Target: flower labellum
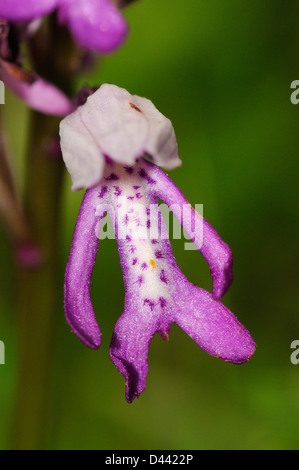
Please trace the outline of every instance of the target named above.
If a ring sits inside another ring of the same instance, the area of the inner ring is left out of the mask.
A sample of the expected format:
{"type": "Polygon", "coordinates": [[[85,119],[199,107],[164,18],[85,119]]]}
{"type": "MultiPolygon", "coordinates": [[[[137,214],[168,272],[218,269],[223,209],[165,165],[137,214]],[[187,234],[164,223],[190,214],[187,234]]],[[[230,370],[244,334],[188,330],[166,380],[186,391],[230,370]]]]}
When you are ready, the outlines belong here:
{"type": "Polygon", "coordinates": [[[171,122],[160,113],[149,100],[131,95],[125,90],[112,85],[104,84],[88,98],[86,103],[61,122],[60,130],[62,154],[73,181],[73,189],[87,188],[76,225],[69,259],[65,276],[65,307],[66,317],[72,329],[84,344],[92,348],[99,348],[101,341],[101,335],[90,298],[90,281],[100,237],[100,231],[105,215],[109,213],[114,227],[123,272],[125,289],[125,302],[124,311],[117,322],[110,346],[110,358],[126,379],[126,400],[131,403],[146,387],[148,347],[153,336],[157,331],[164,340],[168,338],[171,323],[175,322],[204,350],[211,355],[235,363],[243,363],[251,357],[255,350],[255,343],[248,332],[229,309],[218,300],[224,295],[232,280],[232,257],[231,250],[210,225],[190,205],[181,192],[159,166],[171,169],[181,164],[177,151],[177,143],[171,122]],[[208,262],[213,280],[213,294],[190,283],[180,270],[173,255],[166,226],[157,203],[158,198],[170,207],[186,233],[208,262]]]}

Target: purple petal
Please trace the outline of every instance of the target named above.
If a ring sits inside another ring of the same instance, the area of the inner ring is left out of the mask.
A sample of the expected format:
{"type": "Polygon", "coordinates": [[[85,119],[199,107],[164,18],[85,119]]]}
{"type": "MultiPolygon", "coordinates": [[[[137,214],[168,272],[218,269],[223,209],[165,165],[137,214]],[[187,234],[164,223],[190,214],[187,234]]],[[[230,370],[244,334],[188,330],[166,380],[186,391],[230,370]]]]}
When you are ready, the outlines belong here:
{"type": "Polygon", "coordinates": [[[163,328],[159,323],[161,312],[157,312],[157,308],[145,303],[139,299],[131,302],[132,296],[127,296],[130,298],[124,312],[116,324],[110,347],[110,356],[112,361],[123,375],[126,382],[126,400],[130,403],[142,393],[146,386],[146,379],[148,371],[148,363],[147,363],[149,344],[154,334],[159,330],[166,338],[169,330],[168,325],[163,328]]]}
{"type": "Polygon", "coordinates": [[[23,74],[28,74],[24,70],[12,64],[1,61],[0,66],[0,78],[17,96],[23,100],[32,108],[42,113],[60,116],[65,116],[73,111],[73,105],[67,96],[57,88],[36,75],[32,75],[32,80],[23,79],[23,74]]]}
{"type": "MultiPolygon", "coordinates": [[[[130,235],[136,235],[133,239],[118,239],[118,244],[124,278],[126,295],[125,311],[117,323],[110,350],[111,359],[126,379],[126,398],[130,403],[144,390],[146,385],[148,348],[153,335],[158,331],[165,339],[169,331],[170,324],[175,321],[206,352],[223,360],[238,363],[246,362],[254,352],[255,344],[249,333],[231,312],[208,292],[193,285],[181,272],[172,253],[170,242],[166,236],[167,230],[165,224],[161,219],[160,236],[153,245],[151,238],[140,238],[133,232],[138,210],[141,223],[144,227],[146,221],[147,207],[135,209],[133,201],[131,208],[129,204],[128,216],[132,218],[126,225],[130,235]],[[130,250],[134,244],[134,251],[130,250]]],[[[158,197],[165,200],[172,190],[177,197],[178,188],[168,179],[162,178],[163,172],[153,165],[143,160],[134,166],[134,172],[123,181],[119,178],[118,183],[123,195],[130,192],[137,184],[139,192],[144,195],[142,201],[147,200],[148,209],[157,196],[156,186],[158,186],[158,197]],[[163,180],[163,190],[160,189],[163,180]]],[[[207,253],[203,250],[206,257],[210,260],[219,262],[218,244],[222,250],[221,240],[209,225],[208,227],[209,249],[215,243],[215,252],[207,253]]],[[[179,204],[187,202],[180,193],[181,200],[175,199],[179,204]]],[[[227,285],[227,279],[220,286],[227,285]]]]}
{"type": "Polygon", "coordinates": [[[225,361],[232,362],[238,364],[245,362],[253,355],[256,345],[250,334],[245,328],[237,319],[233,313],[219,301],[214,299],[212,295],[206,291],[195,286],[183,278],[177,282],[176,303],[177,308],[173,310],[173,320],[204,350],[209,354],[225,361]]]}
{"type": "Polygon", "coordinates": [[[191,208],[191,216],[186,219],[183,217],[184,211],[184,207],[191,206],[180,190],[164,172],[157,167],[153,167],[154,176],[157,182],[155,195],[168,205],[178,220],[182,225],[186,235],[190,237],[209,265],[213,281],[213,296],[217,299],[221,298],[225,293],[229,287],[233,279],[233,260],[232,253],[229,247],[220,237],[210,224],[199,214],[191,208]],[[193,228],[197,226],[201,228],[194,233],[193,228]]]}
{"type": "Polygon", "coordinates": [[[125,39],[127,32],[127,28],[126,23],[118,10],[110,0],[63,0],[59,13],[61,22],[67,23],[74,37],[80,46],[84,48],[93,50],[99,53],[109,53],[119,46],[125,39]]]}
{"type": "MultiPolygon", "coordinates": [[[[145,389],[148,370],[147,358],[151,339],[157,331],[164,340],[168,338],[170,324],[175,322],[204,350],[211,355],[237,364],[247,361],[253,354],[256,346],[250,334],[229,309],[211,294],[189,282],[177,266],[167,234],[167,228],[157,207],[156,196],[171,202],[174,194],[179,204],[187,202],[173,184],[157,167],[142,159],[128,171],[128,167],[114,164],[113,172],[107,167],[103,181],[93,189],[87,191],[76,227],[72,249],[66,275],[65,304],[67,318],[73,329],[83,342],[91,347],[98,347],[100,336],[89,295],[90,279],[97,246],[96,235],[96,227],[108,209],[110,216],[115,212],[114,223],[125,286],[125,305],[124,312],[117,322],[110,346],[110,358],[126,379],[126,399],[130,404],[145,389]],[[151,238],[154,220],[158,223],[159,231],[154,230],[155,238],[151,238]],[[171,195],[170,200],[165,196],[165,192],[171,195]],[[116,209],[120,209],[120,213],[116,217],[116,209]],[[137,193],[143,197],[137,199],[137,193]],[[155,210],[152,218],[151,210],[155,210]],[[151,223],[148,227],[149,216],[151,223]]],[[[212,250],[213,238],[221,246],[218,235],[211,231],[208,246],[212,250]]],[[[206,257],[214,263],[216,254],[203,251],[206,257]]],[[[195,241],[199,246],[199,238],[195,241]]]]}
{"type": "Polygon", "coordinates": [[[0,16],[12,22],[17,21],[27,21],[44,16],[56,8],[60,0],[1,0],[0,7],[0,16]]]}
{"type": "Polygon", "coordinates": [[[92,348],[99,348],[101,341],[101,334],[95,316],[90,296],[90,282],[99,242],[95,232],[96,228],[96,221],[93,201],[97,194],[93,189],[86,192],[81,206],[75,229],[69,258],[65,275],[64,298],[64,302],[66,318],[75,334],[78,336],[83,343],[92,348]]]}

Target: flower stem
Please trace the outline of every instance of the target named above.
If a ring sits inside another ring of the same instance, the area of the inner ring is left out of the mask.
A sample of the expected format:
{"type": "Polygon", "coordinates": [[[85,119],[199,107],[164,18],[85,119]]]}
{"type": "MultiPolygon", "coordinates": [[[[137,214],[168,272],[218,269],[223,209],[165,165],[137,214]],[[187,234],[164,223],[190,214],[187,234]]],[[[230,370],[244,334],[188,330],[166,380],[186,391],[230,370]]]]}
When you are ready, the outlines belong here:
{"type": "MultiPolygon", "coordinates": [[[[31,111],[30,120],[31,129],[28,152],[27,182],[25,207],[30,226],[42,258],[39,264],[31,265],[19,265],[18,270],[19,289],[18,293],[17,316],[19,324],[19,357],[18,378],[14,425],[12,435],[12,449],[23,450],[31,449],[37,450],[46,448],[48,402],[51,367],[51,356],[53,351],[56,313],[63,314],[62,288],[63,280],[59,270],[59,236],[61,197],[64,167],[58,143],[58,126],[61,119],[31,111]]],[[[79,51],[65,27],[60,27],[53,12],[45,24],[27,44],[31,57],[33,69],[45,79],[54,84],[68,95],[72,96],[73,82],[81,62],[77,59],[79,51]]]]}
{"type": "Polygon", "coordinates": [[[48,384],[53,344],[53,329],[57,307],[57,303],[60,299],[60,278],[58,268],[58,239],[59,213],[63,168],[62,158],[51,158],[48,153],[48,140],[51,135],[57,133],[58,125],[58,120],[52,117],[31,112],[31,138],[29,146],[29,166],[27,186],[27,200],[28,216],[42,255],[41,263],[34,267],[19,266],[19,296],[18,301],[19,341],[19,373],[17,389],[16,408],[12,447],[14,449],[42,449],[45,444],[45,430],[44,421],[46,414],[48,395],[48,384]]]}

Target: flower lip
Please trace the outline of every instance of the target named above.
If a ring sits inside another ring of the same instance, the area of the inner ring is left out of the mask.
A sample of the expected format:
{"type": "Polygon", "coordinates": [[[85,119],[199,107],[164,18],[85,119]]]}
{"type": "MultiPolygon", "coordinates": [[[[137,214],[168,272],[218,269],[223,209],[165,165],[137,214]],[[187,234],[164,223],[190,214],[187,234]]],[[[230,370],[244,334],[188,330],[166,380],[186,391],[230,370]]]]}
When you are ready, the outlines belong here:
{"type": "Polygon", "coordinates": [[[71,251],[66,271],[64,301],[66,317],[73,331],[83,343],[92,348],[100,346],[101,335],[92,303],[90,293],[91,278],[104,217],[109,213],[118,247],[123,274],[125,291],[124,310],[116,324],[109,350],[111,360],[126,380],[126,399],[130,403],[142,393],[146,386],[149,346],[154,334],[159,333],[164,340],[168,340],[171,324],[175,323],[207,353],[224,361],[239,364],[247,361],[254,353],[256,345],[249,332],[220,300],[232,281],[232,252],[211,226],[190,205],[179,189],[160,168],[141,158],[132,168],[115,164],[113,170],[107,166],[105,176],[99,184],[86,192],[75,228],[71,251]],[[194,244],[208,262],[213,280],[213,294],[196,286],[187,279],[178,267],[172,251],[163,217],[157,208],[157,199],[163,201],[177,218],[187,236],[194,235],[194,244]],[[188,207],[189,218],[184,210],[188,207]]]}
{"type": "Polygon", "coordinates": [[[160,113],[150,100],[131,94],[124,89],[110,84],[105,83],[87,98],[86,103],[78,108],[74,113],[64,119],[60,125],[60,133],[62,154],[73,183],[72,189],[76,190],[84,188],[90,188],[99,182],[103,175],[107,161],[132,166],[138,158],[144,156],[157,165],[170,170],[181,165],[179,157],[175,133],[170,120],[160,113]]]}

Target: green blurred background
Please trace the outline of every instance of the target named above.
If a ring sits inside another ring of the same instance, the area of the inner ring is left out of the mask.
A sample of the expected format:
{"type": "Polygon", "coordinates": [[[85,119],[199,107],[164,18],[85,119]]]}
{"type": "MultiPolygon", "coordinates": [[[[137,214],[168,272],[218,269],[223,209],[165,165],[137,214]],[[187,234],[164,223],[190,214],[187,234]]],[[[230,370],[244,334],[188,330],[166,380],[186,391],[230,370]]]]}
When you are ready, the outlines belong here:
{"type": "MultiPolygon", "coordinates": [[[[299,367],[290,362],[290,343],[299,337],[298,282],[298,260],[296,253],[298,234],[298,107],[290,103],[291,81],[299,79],[298,60],[298,0],[264,0],[184,0],[144,0],[131,5],[123,12],[130,26],[130,34],[125,44],[115,55],[103,58],[95,71],[79,82],[95,86],[107,82],[126,88],[132,93],[150,98],[161,112],[171,119],[175,129],[183,166],[170,174],[192,204],[203,204],[203,215],[230,246],[234,254],[234,281],[223,301],[250,331],[258,346],[253,359],[239,367],[206,355],[178,326],[172,325],[169,342],[164,343],[158,335],[153,338],[150,348],[147,389],[132,405],[127,404],[124,397],[124,380],[109,359],[108,349],[115,322],[123,310],[124,292],[116,242],[108,239],[101,242],[92,283],[92,298],[103,337],[103,344],[98,351],[89,350],[73,335],[65,321],[62,302],[63,272],[67,259],[73,230],[83,193],[71,193],[68,174],[65,178],[61,244],[61,290],[57,294],[61,301],[56,317],[55,339],[49,371],[49,412],[44,424],[47,435],[47,449],[297,449],[299,442],[299,367]]],[[[15,302],[15,277],[8,243],[3,228],[0,234],[0,340],[5,341],[6,365],[0,365],[0,448],[5,449],[11,428],[18,367],[15,302]]],[[[27,109],[7,92],[3,109],[9,144],[13,150],[20,184],[23,180],[27,109]]],[[[197,251],[184,251],[183,239],[172,242],[180,268],[192,282],[209,290],[212,285],[208,267],[197,251]]]]}

